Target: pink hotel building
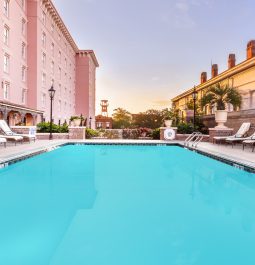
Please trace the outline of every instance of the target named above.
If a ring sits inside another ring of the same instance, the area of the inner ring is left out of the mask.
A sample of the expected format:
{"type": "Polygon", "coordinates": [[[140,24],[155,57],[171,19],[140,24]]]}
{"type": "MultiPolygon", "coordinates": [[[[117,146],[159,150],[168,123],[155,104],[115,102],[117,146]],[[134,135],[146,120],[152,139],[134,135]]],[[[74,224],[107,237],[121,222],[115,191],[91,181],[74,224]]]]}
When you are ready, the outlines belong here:
{"type": "Polygon", "coordinates": [[[1,88],[0,95],[0,119],[4,119],[8,121],[10,125],[15,125],[24,123],[28,125],[36,124],[42,120],[50,121],[50,99],[48,93],[48,89],[53,85],[56,91],[53,106],[53,119],[55,123],[62,123],[69,120],[70,116],[83,114],[88,120],[91,116],[93,126],[95,119],[95,92],[96,68],[99,66],[95,55],[92,50],[79,50],[77,46],[58,13],[51,0],[1,0],[0,9],[0,30],[3,36],[0,41],[1,52],[0,75],[1,88]]]}

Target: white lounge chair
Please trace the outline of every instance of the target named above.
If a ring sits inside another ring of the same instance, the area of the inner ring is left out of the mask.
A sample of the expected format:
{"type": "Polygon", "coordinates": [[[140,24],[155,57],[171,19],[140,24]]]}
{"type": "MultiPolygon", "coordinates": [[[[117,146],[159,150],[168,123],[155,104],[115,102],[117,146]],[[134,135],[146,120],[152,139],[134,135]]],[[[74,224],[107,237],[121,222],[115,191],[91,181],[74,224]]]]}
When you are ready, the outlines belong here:
{"type": "Polygon", "coordinates": [[[0,136],[0,143],[3,143],[6,148],[6,146],[7,140],[5,138],[1,138],[0,136]]]}
{"type": "Polygon", "coordinates": [[[245,122],[247,123],[243,123],[237,132],[237,133],[231,136],[217,136],[213,137],[213,142],[222,141],[233,141],[231,140],[236,139],[238,141],[242,140],[243,139],[244,139],[247,134],[248,130],[249,131],[251,123],[249,122],[245,122]]]}
{"type": "Polygon", "coordinates": [[[32,140],[36,141],[36,135],[34,134],[21,134],[15,133],[13,132],[5,121],[6,120],[0,120],[0,128],[3,132],[6,135],[4,136],[12,137],[17,141],[21,140],[20,138],[21,136],[23,141],[23,138],[29,140],[29,142],[32,140]]]}
{"type": "Polygon", "coordinates": [[[23,142],[23,138],[22,136],[12,135],[8,136],[10,135],[0,135],[0,139],[4,139],[6,141],[14,142],[16,146],[17,141],[18,142],[23,142]]]}

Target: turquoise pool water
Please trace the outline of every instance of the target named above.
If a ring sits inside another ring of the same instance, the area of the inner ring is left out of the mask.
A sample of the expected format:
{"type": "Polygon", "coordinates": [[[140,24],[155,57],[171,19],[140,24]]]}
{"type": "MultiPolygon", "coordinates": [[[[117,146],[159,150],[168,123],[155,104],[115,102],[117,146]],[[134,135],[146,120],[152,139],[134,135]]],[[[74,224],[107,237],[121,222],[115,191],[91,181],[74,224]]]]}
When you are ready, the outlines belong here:
{"type": "Polygon", "coordinates": [[[255,265],[255,176],[222,163],[179,147],[171,146],[120,146],[68,145],[54,151],[33,157],[0,170],[0,264],[7,265],[194,265],[255,265]]]}

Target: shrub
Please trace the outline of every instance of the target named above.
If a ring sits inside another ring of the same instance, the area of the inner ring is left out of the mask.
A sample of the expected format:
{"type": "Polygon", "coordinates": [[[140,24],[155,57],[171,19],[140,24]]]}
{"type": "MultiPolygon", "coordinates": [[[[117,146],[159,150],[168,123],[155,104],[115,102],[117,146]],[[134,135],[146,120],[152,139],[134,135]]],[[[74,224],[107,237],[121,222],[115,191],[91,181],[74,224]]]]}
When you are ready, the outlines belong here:
{"type": "Polygon", "coordinates": [[[138,139],[140,135],[140,133],[139,129],[123,129],[123,139],[138,139]]]}
{"type": "Polygon", "coordinates": [[[160,128],[156,128],[158,129],[154,129],[151,134],[152,138],[156,140],[160,139],[160,128]]]}
{"type": "Polygon", "coordinates": [[[139,135],[139,137],[147,137],[151,136],[152,130],[153,129],[147,128],[140,128],[138,129],[139,135]]]}
{"type": "Polygon", "coordinates": [[[180,123],[177,128],[177,132],[181,134],[189,134],[193,132],[193,124],[189,123],[180,123]]]}
{"type": "Polygon", "coordinates": [[[93,137],[98,137],[99,135],[99,131],[94,130],[89,128],[86,128],[86,137],[87,139],[91,139],[93,137]]]}
{"type": "MultiPolygon", "coordinates": [[[[61,125],[57,125],[53,123],[52,126],[52,132],[55,133],[67,133],[68,131],[68,126],[65,124],[61,125]]],[[[37,131],[43,133],[49,133],[50,131],[50,122],[42,122],[37,124],[37,131]]]]}

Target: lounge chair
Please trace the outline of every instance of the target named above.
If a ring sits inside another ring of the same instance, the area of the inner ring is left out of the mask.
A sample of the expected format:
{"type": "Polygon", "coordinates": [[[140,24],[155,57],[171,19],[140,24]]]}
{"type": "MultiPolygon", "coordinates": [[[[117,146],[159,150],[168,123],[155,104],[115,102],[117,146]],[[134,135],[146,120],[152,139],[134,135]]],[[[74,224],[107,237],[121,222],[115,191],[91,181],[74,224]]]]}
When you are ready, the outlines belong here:
{"type": "Polygon", "coordinates": [[[18,142],[23,142],[23,138],[22,136],[14,135],[0,135],[0,139],[5,139],[5,141],[7,141],[14,142],[16,146],[17,141],[18,142]]]}
{"type": "Polygon", "coordinates": [[[30,133],[32,134],[22,134],[14,133],[10,128],[7,123],[3,120],[0,120],[0,128],[3,132],[5,135],[6,136],[17,136],[22,137],[22,141],[23,139],[23,138],[28,140],[30,142],[32,140],[36,141],[36,137],[35,132],[33,132],[34,134],[30,133]]]}
{"type": "Polygon", "coordinates": [[[254,151],[255,145],[255,136],[254,139],[249,139],[245,140],[242,142],[243,146],[243,151],[245,147],[247,145],[251,145],[252,147],[252,153],[254,151]]]}
{"type": "Polygon", "coordinates": [[[7,140],[4,138],[0,138],[0,143],[3,143],[4,145],[5,148],[6,146],[7,140]]]}
{"type": "Polygon", "coordinates": [[[245,136],[247,136],[247,132],[249,131],[251,123],[247,122],[248,123],[243,123],[237,132],[237,133],[231,136],[217,136],[213,137],[213,141],[214,143],[216,142],[220,142],[224,141],[224,142],[233,140],[234,139],[238,139],[240,141],[244,140],[245,136]]]}

